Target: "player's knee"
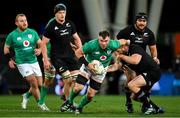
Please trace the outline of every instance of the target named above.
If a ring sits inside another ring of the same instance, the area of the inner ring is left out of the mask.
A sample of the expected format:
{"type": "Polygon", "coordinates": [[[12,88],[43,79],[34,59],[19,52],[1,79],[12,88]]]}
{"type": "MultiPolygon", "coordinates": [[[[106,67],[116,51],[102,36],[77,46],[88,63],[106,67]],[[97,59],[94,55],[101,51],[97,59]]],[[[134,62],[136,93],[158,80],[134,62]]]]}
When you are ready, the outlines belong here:
{"type": "Polygon", "coordinates": [[[30,85],[33,89],[36,88],[38,88],[38,83],[35,77],[31,76],[30,76],[26,77],[26,78],[30,85]]]}
{"type": "Polygon", "coordinates": [[[38,82],[38,86],[42,86],[44,84],[42,82],[38,82]]]}
{"type": "Polygon", "coordinates": [[[34,89],[38,89],[38,85],[36,81],[31,81],[30,86],[34,89]]]}
{"type": "Polygon", "coordinates": [[[64,86],[71,87],[72,85],[72,79],[64,79],[63,78],[64,86]]]}
{"type": "Polygon", "coordinates": [[[83,89],[84,87],[84,85],[80,84],[78,84],[76,83],[73,89],[75,93],[77,93],[83,89]]]}
{"type": "Polygon", "coordinates": [[[51,79],[45,79],[44,84],[45,87],[49,87],[52,83],[51,79]]]}

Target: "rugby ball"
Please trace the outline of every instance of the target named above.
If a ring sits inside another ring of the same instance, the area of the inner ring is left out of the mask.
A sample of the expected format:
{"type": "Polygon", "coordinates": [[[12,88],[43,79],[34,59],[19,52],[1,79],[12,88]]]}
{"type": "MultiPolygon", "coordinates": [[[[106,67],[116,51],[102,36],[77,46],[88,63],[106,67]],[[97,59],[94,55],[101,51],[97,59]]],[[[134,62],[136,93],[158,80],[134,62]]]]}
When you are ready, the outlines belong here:
{"type": "Polygon", "coordinates": [[[95,74],[103,74],[105,71],[103,64],[99,61],[98,60],[94,60],[90,63],[92,63],[95,69],[95,74]]]}

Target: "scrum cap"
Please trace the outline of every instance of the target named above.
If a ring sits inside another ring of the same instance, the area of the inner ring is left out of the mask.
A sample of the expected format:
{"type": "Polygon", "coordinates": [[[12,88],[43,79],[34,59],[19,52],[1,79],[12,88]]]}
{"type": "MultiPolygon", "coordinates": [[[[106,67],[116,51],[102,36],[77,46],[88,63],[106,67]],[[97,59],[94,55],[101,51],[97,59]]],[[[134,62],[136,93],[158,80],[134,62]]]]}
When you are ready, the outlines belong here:
{"type": "Polygon", "coordinates": [[[147,13],[138,13],[136,16],[135,21],[136,23],[137,19],[143,19],[148,20],[148,18],[146,14],[147,13]]]}
{"type": "Polygon", "coordinates": [[[66,6],[64,4],[60,3],[58,4],[54,7],[54,14],[55,14],[59,11],[63,10],[66,11],[66,6]]]}

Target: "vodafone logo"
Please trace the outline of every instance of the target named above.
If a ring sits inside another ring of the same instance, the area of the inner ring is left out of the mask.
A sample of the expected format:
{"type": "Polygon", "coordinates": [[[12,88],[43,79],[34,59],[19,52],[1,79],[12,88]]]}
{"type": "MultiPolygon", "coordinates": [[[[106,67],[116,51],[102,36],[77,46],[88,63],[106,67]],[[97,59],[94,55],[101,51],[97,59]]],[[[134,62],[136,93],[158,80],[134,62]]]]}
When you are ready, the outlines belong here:
{"type": "Polygon", "coordinates": [[[103,55],[99,58],[102,60],[106,60],[107,58],[107,56],[103,55]]]}
{"type": "Polygon", "coordinates": [[[29,46],[30,42],[27,40],[26,39],[23,43],[24,46],[27,47],[29,46]]]}

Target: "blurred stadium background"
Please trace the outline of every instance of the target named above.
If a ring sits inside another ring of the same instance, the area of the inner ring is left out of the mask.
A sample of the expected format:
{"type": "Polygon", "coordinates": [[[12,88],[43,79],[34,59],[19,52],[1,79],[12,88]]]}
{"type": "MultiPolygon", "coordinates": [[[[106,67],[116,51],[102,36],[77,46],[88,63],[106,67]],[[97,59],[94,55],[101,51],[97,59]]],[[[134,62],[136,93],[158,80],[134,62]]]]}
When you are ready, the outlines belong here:
{"type": "MultiPolygon", "coordinates": [[[[24,81],[17,70],[10,70],[7,65],[7,61],[5,59],[3,55],[3,48],[5,39],[8,33],[12,31],[15,27],[14,22],[15,17],[17,13],[26,13],[29,23],[29,27],[36,29],[40,36],[43,31],[46,24],[50,18],[54,16],[53,11],[53,7],[58,3],[64,3],[67,7],[67,19],[72,20],[75,24],[78,31],[82,39],[83,43],[97,36],[100,29],[106,28],[111,31],[112,37],[113,39],[118,31],[122,28],[134,22],[134,17],[137,12],[142,11],[148,13],[149,17],[149,25],[150,29],[155,32],[157,39],[157,45],[159,58],[161,62],[162,75],[161,79],[153,88],[152,94],[157,95],[162,95],[167,96],[176,95],[180,95],[180,28],[180,16],[177,11],[180,11],[179,4],[179,0],[35,0],[15,0],[13,1],[8,0],[0,2],[0,16],[1,14],[0,23],[0,94],[20,94],[26,91],[28,88],[26,81],[24,81]]],[[[125,79],[121,72],[118,71],[113,73],[108,73],[106,81],[104,83],[100,92],[102,94],[123,94],[123,83],[125,79]]],[[[60,92],[59,86],[61,86],[60,76],[57,76],[54,83],[50,89],[48,93],[55,94],[55,89],[58,95],[60,92]]],[[[38,59],[42,67],[41,55],[38,59]]]]}

